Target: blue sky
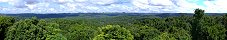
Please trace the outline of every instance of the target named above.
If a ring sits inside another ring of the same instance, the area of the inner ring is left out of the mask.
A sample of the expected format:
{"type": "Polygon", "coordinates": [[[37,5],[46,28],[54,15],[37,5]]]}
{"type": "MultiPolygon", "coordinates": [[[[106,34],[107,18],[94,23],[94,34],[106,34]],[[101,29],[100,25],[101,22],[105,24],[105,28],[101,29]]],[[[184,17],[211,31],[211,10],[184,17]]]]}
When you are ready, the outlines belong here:
{"type": "Polygon", "coordinates": [[[120,12],[137,13],[193,13],[194,11],[194,9],[199,8],[203,9],[208,13],[226,13],[227,11],[227,0],[0,0],[0,13],[91,13],[96,12],[94,13],[113,12],[120,12]]]}

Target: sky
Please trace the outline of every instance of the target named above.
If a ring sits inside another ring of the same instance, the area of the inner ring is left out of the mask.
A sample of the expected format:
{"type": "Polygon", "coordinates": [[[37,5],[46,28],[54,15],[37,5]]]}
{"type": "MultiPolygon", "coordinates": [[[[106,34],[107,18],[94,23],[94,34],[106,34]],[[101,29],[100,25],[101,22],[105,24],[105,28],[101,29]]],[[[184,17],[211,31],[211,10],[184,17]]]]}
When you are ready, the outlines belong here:
{"type": "Polygon", "coordinates": [[[104,13],[120,12],[133,13],[193,13],[194,11],[194,9],[199,8],[205,10],[206,13],[227,13],[227,0],[0,0],[0,13],[104,13]]]}

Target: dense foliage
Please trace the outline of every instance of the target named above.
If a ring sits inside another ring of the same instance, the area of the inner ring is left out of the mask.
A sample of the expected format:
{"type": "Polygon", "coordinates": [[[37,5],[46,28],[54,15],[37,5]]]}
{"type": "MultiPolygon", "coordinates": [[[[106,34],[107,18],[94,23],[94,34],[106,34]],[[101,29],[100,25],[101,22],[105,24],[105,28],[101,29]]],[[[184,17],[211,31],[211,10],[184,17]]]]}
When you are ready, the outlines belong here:
{"type": "Polygon", "coordinates": [[[0,17],[0,40],[226,40],[227,38],[227,30],[226,32],[227,26],[227,15],[219,16],[209,16],[204,13],[205,11],[200,9],[196,9],[194,13],[194,15],[186,15],[182,14],[181,16],[158,17],[150,15],[137,16],[133,16],[121,15],[113,16],[97,15],[93,16],[79,15],[75,17],[56,18],[52,18],[38,19],[36,17],[30,18],[25,19],[25,18],[22,19],[17,17],[1,16],[0,17]]]}
{"type": "Polygon", "coordinates": [[[130,32],[130,31],[126,29],[121,27],[118,25],[113,25],[115,26],[109,25],[108,25],[105,27],[100,28],[100,32],[99,35],[98,35],[93,39],[96,40],[133,40],[133,36],[130,32]]]}

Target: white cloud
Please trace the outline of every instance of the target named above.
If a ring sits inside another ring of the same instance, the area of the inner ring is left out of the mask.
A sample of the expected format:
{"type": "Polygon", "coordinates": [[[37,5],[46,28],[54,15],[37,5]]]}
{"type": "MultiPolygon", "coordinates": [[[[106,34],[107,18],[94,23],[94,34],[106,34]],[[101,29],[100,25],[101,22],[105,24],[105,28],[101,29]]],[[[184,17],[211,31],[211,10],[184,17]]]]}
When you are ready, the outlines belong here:
{"type": "Polygon", "coordinates": [[[12,1],[14,0],[0,0],[0,2],[7,2],[12,1]]]}
{"type": "Polygon", "coordinates": [[[114,3],[116,1],[114,0],[90,0],[88,1],[94,4],[102,5],[114,3]]]}
{"type": "Polygon", "coordinates": [[[183,0],[177,0],[175,5],[178,6],[176,9],[178,12],[179,13],[193,13],[194,11],[194,9],[199,8],[203,8],[203,7],[196,4],[197,3],[193,3],[183,0]]]}
{"type": "Polygon", "coordinates": [[[73,0],[76,2],[86,2],[90,0],[88,0],[73,0]]]}
{"type": "Polygon", "coordinates": [[[175,5],[174,5],[172,1],[170,0],[133,0],[133,2],[132,2],[135,6],[140,8],[141,9],[142,9],[146,12],[153,11],[151,12],[160,13],[167,13],[167,11],[170,12],[177,12],[177,11],[173,9],[176,9],[175,7],[177,6],[175,5]]]}
{"type": "Polygon", "coordinates": [[[226,13],[227,11],[227,4],[226,6],[227,2],[226,3],[227,0],[216,0],[214,1],[205,1],[204,4],[208,7],[204,7],[205,11],[209,13],[218,13],[216,12],[221,13],[226,13]]]}
{"type": "Polygon", "coordinates": [[[136,12],[141,13],[139,12],[152,13],[170,13],[168,12],[175,13],[193,13],[194,11],[194,9],[199,8],[206,10],[206,12],[227,12],[227,0],[218,0],[208,1],[204,1],[205,6],[198,5],[198,4],[194,2],[196,2],[199,0],[0,0],[0,2],[5,2],[10,3],[8,4],[15,6],[13,7],[1,7],[0,5],[0,12],[11,12],[18,13],[23,12],[45,13],[66,12],[70,12],[68,13],[75,12],[136,12]],[[192,2],[194,3],[191,3],[192,2]]]}

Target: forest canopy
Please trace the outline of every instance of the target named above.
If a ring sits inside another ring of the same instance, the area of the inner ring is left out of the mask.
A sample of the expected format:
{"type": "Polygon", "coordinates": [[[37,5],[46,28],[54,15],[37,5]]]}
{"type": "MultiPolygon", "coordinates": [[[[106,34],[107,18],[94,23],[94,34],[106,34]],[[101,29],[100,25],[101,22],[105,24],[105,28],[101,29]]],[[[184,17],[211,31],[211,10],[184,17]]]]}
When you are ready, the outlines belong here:
{"type": "Polygon", "coordinates": [[[88,16],[80,15],[76,17],[53,18],[39,18],[35,17],[29,18],[10,16],[5,16],[1,15],[0,18],[0,40],[226,40],[227,38],[227,15],[219,16],[212,16],[205,14],[205,10],[199,9],[195,9],[194,14],[192,15],[186,15],[182,14],[179,16],[158,16],[160,17],[150,15],[136,16],[130,16],[124,15],[116,16],[112,15],[108,16],[102,15],[92,15],[88,16]]]}

